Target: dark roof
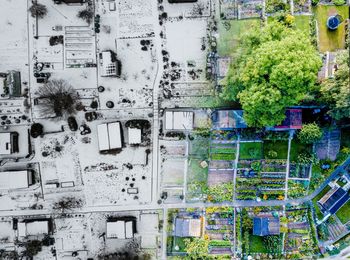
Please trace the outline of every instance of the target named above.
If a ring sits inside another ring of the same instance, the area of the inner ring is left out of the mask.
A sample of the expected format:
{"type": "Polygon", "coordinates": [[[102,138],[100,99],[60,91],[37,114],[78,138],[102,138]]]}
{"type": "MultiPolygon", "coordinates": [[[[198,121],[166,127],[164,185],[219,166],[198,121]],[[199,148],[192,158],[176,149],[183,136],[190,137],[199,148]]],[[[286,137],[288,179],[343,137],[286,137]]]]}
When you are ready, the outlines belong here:
{"type": "Polygon", "coordinates": [[[344,205],[349,199],[350,197],[349,195],[343,188],[339,187],[324,203],[320,203],[323,209],[323,211],[326,211],[332,214],[333,214],[338,211],[338,209],[344,205]]]}
{"type": "Polygon", "coordinates": [[[262,236],[272,235],[276,235],[280,234],[280,223],[279,218],[259,217],[255,217],[253,220],[253,235],[262,236]]]}
{"type": "Polygon", "coordinates": [[[185,221],[184,219],[176,218],[175,223],[175,236],[182,237],[188,237],[189,235],[189,221],[185,221]]]}
{"type": "Polygon", "coordinates": [[[87,1],[83,0],[60,0],[63,2],[67,4],[79,4],[77,3],[81,4],[87,1]]]}
{"type": "Polygon", "coordinates": [[[285,114],[286,116],[286,117],[280,126],[275,126],[276,129],[301,129],[302,127],[302,109],[287,109],[285,114]]]}
{"type": "Polygon", "coordinates": [[[212,119],[213,127],[214,129],[227,130],[241,128],[247,128],[247,125],[244,120],[243,115],[243,110],[217,110],[212,113],[212,119]]]}

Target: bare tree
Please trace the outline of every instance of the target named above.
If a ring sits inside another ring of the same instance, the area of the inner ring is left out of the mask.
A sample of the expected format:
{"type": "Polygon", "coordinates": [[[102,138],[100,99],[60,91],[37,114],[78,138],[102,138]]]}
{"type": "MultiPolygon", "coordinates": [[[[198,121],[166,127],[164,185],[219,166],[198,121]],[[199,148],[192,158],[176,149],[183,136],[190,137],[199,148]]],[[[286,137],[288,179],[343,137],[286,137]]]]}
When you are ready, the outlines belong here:
{"type": "Polygon", "coordinates": [[[76,208],[81,208],[83,204],[82,200],[74,197],[65,197],[59,200],[59,201],[54,203],[53,208],[53,209],[60,210],[63,212],[67,210],[73,209],[76,208]]]}
{"type": "Polygon", "coordinates": [[[205,9],[205,7],[203,3],[197,3],[195,4],[194,5],[192,11],[192,15],[195,16],[202,16],[205,9]]]}
{"type": "Polygon", "coordinates": [[[31,16],[35,18],[35,17],[42,18],[46,16],[48,11],[47,10],[46,6],[42,4],[36,3],[38,2],[33,2],[32,6],[29,9],[31,16]]]}
{"type": "Polygon", "coordinates": [[[79,11],[77,16],[82,19],[86,21],[89,25],[92,22],[94,14],[93,9],[89,7],[85,8],[87,9],[81,10],[79,11]]]}
{"type": "Polygon", "coordinates": [[[44,85],[39,88],[37,92],[40,100],[41,110],[42,115],[54,115],[57,117],[66,117],[71,114],[75,113],[75,106],[77,102],[78,98],[73,89],[71,85],[70,85],[64,80],[51,80],[44,85]]]}

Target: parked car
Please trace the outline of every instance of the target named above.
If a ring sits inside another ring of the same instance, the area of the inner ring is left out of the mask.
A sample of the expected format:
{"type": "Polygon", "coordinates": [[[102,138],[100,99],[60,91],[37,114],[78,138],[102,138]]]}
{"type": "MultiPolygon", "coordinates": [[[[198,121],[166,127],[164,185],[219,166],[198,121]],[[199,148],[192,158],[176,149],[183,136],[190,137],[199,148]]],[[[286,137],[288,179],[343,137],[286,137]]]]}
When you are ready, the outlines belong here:
{"type": "Polygon", "coordinates": [[[71,131],[77,131],[78,127],[77,121],[76,121],[75,117],[71,117],[73,116],[69,117],[68,118],[68,124],[71,131]]]}

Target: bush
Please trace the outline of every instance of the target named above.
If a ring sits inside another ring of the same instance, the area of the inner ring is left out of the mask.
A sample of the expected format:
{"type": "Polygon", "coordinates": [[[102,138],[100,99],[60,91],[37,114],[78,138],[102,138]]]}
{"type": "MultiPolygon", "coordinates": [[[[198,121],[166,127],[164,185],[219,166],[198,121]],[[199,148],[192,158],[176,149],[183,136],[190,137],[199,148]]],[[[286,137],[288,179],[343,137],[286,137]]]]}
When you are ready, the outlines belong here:
{"type": "Polygon", "coordinates": [[[277,158],[277,154],[278,155],[276,151],[272,150],[271,150],[267,152],[269,153],[268,154],[269,158],[277,158]]]}
{"type": "Polygon", "coordinates": [[[322,131],[319,126],[315,123],[311,123],[309,124],[305,124],[302,128],[300,132],[298,134],[298,138],[302,144],[310,144],[315,142],[321,139],[322,137],[322,131]]]}
{"type": "Polygon", "coordinates": [[[40,18],[42,18],[46,16],[47,14],[47,10],[46,6],[38,3],[33,3],[33,4],[29,9],[30,12],[32,17],[35,18],[35,17],[40,18]]]}
{"type": "Polygon", "coordinates": [[[36,138],[39,136],[43,134],[43,125],[42,125],[39,123],[34,123],[31,127],[30,133],[31,137],[36,138]]]}
{"type": "Polygon", "coordinates": [[[339,5],[343,5],[347,2],[344,0],[334,0],[332,1],[334,5],[341,6],[339,5]]]}
{"type": "Polygon", "coordinates": [[[311,2],[313,6],[317,6],[320,0],[312,0],[311,2]]]}
{"type": "Polygon", "coordinates": [[[91,8],[87,8],[78,12],[77,17],[83,19],[81,20],[85,20],[89,25],[91,23],[94,15],[93,10],[91,8]]]}

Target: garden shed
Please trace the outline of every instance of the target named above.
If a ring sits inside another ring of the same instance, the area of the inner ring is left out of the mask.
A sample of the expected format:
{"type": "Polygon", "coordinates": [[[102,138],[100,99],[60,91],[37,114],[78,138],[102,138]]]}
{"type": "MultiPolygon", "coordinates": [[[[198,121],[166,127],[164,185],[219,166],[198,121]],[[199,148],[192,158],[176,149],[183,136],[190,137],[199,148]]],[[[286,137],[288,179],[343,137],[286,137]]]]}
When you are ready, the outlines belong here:
{"type": "Polygon", "coordinates": [[[18,223],[18,236],[21,237],[32,236],[36,236],[40,235],[49,234],[49,220],[36,220],[38,221],[24,222],[18,223]]]}
{"type": "Polygon", "coordinates": [[[302,127],[302,109],[287,109],[285,115],[286,116],[282,124],[274,127],[274,130],[284,130],[297,129],[301,129],[302,127]]]}
{"type": "Polygon", "coordinates": [[[21,171],[10,171],[0,172],[0,190],[1,190],[24,189],[29,187],[29,186],[33,184],[33,180],[31,171],[23,170],[21,171]]]}
{"type": "Polygon", "coordinates": [[[119,77],[121,72],[121,65],[119,61],[117,60],[116,55],[114,52],[110,51],[104,51],[99,54],[101,69],[101,76],[104,77],[119,77]]]}
{"type": "Polygon", "coordinates": [[[140,144],[141,142],[141,129],[135,128],[130,128],[129,126],[128,131],[128,138],[129,144],[140,144]]]}
{"type": "Polygon", "coordinates": [[[107,238],[127,239],[133,238],[134,236],[135,231],[134,230],[134,224],[132,220],[116,220],[118,221],[113,221],[107,222],[107,238]]]}
{"type": "Polygon", "coordinates": [[[217,110],[212,113],[212,124],[214,129],[221,130],[229,130],[241,128],[247,128],[247,125],[243,117],[243,110],[217,110]]]}
{"type": "Polygon", "coordinates": [[[120,122],[112,122],[110,123],[106,123],[98,125],[97,128],[98,135],[99,149],[101,151],[106,151],[118,149],[122,148],[122,144],[121,127],[120,122]]]}
{"type": "Polygon", "coordinates": [[[279,235],[280,233],[280,221],[278,217],[254,217],[253,222],[253,235],[260,236],[275,235],[279,235]]]}
{"type": "Polygon", "coordinates": [[[337,212],[350,198],[350,197],[349,193],[345,191],[342,187],[335,187],[327,192],[318,202],[320,205],[323,212],[333,214],[337,212]]]}
{"type": "Polygon", "coordinates": [[[200,219],[186,218],[176,218],[175,223],[175,233],[174,235],[178,237],[200,237],[201,235],[201,221],[200,219]]]}

